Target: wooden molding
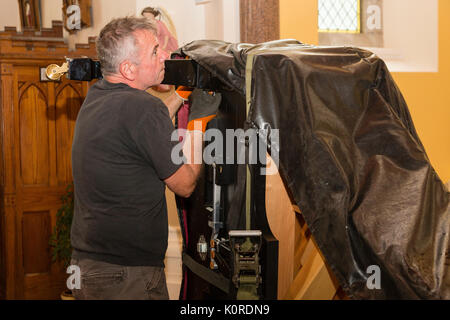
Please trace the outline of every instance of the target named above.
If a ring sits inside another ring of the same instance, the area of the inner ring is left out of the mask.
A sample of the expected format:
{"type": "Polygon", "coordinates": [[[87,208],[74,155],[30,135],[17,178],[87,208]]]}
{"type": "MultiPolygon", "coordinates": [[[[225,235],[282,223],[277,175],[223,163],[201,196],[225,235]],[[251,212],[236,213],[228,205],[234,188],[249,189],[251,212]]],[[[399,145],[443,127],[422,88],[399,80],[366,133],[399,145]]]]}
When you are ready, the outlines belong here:
{"type": "Polygon", "coordinates": [[[6,208],[14,208],[16,205],[16,195],[14,194],[5,194],[4,197],[4,204],[6,208]]]}
{"type": "MultiPolygon", "coordinates": [[[[24,28],[20,31],[17,31],[16,27],[5,27],[4,31],[0,31],[0,59],[22,59],[29,60],[31,54],[34,59],[48,58],[52,56],[55,58],[67,56],[68,49],[68,45],[63,36],[63,25],[62,21],[52,21],[52,28],[43,28],[38,31],[32,28],[24,28]]],[[[89,37],[87,44],[75,44],[77,55],[88,56],[93,58],[96,56],[95,45],[95,37],[89,37]]]]}
{"type": "Polygon", "coordinates": [[[0,75],[12,75],[13,69],[13,68],[12,64],[1,64],[0,71],[0,75]]]}
{"type": "Polygon", "coordinates": [[[41,30],[37,30],[33,28],[29,28],[25,27],[21,31],[17,31],[17,27],[10,27],[6,26],[4,31],[0,31],[0,37],[6,36],[7,37],[13,37],[13,39],[22,38],[26,38],[30,40],[36,40],[48,38],[60,38],[64,42],[63,38],[62,21],[52,21],[52,28],[42,28],[41,30]]]}

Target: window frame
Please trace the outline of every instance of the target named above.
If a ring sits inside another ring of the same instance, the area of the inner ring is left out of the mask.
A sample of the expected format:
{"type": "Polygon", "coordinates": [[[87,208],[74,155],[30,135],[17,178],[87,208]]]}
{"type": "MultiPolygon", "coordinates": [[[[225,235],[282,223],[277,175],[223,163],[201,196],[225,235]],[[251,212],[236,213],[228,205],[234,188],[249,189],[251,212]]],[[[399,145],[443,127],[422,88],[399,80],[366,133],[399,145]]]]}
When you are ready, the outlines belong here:
{"type": "MultiPolygon", "coordinates": [[[[331,29],[322,29],[318,28],[318,32],[321,33],[346,33],[357,34],[361,33],[361,0],[353,0],[357,2],[357,10],[356,14],[357,18],[357,26],[356,30],[349,30],[331,29]]],[[[322,0],[318,0],[318,4],[319,18],[320,16],[320,6],[321,8],[319,1],[321,1],[322,0]]]]}

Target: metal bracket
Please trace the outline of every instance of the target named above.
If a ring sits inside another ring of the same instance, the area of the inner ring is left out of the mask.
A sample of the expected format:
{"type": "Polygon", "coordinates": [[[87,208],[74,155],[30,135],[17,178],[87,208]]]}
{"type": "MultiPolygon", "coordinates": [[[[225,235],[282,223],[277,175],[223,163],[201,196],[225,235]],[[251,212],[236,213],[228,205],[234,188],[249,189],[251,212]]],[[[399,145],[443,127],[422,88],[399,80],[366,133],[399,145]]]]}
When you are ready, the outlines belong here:
{"type": "Polygon", "coordinates": [[[261,272],[261,267],[259,261],[259,256],[262,240],[262,232],[259,230],[231,230],[229,234],[230,241],[234,256],[234,267],[232,280],[236,288],[238,288],[238,299],[258,299],[257,290],[262,281],[261,272]]]}
{"type": "Polygon", "coordinates": [[[59,66],[56,64],[50,64],[46,69],[46,75],[48,79],[56,81],[60,79],[63,75],[69,71],[69,61],[68,61],[59,66]]]}

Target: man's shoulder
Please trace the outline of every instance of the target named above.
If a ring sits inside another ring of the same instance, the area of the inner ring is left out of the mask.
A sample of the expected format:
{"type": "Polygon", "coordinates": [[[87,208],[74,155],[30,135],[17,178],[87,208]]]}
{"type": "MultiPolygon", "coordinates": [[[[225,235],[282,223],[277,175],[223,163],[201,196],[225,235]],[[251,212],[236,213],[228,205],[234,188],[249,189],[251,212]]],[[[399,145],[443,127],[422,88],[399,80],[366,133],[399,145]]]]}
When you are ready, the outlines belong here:
{"type": "Polygon", "coordinates": [[[158,107],[164,107],[164,103],[158,98],[142,90],[132,88],[125,84],[121,83],[112,84],[101,79],[90,88],[88,95],[89,100],[100,98],[109,104],[111,103],[115,105],[125,105],[136,107],[136,108],[153,106],[158,107]]]}
{"type": "Polygon", "coordinates": [[[139,90],[135,90],[132,92],[127,90],[127,94],[122,97],[124,102],[122,103],[125,108],[122,108],[122,111],[127,113],[127,117],[141,118],[143,123],[144,122],[149,119],[153,119],[153,121],[157,121],[170,120],[169,112],[166,106],[163,101],[156,97],[145,91],[139,90]]]}
{"type": "Polygon", "coordinates": [[[136,89],[128,87],[124,88],[122,88],[121,95],[120,93],[122,99],[127,101],[127,102],[139,105],[147,106],[152,105],[160,107],[164,106],[164,103],[158,98],[150,94],[143,90],[136,89]]]}
{"type": "Polygon", "coordinates": [[[138,99],[141,100],[147,104],[152,104],[160,106],[160,107],[165,105],[164,104],[159,98],[154,96],[147,92],[142,90],[135,90],[137,91],[135,96],[137,100],[138,99]]]}
{"type": "Polygon", "coordinates": [[[162,117],[168,117],[168,110],[164,103],[158,98],[144,91],[139,90],[133,94],[127,101],[127,110],[135,109],[137,113],[143,116],[160,119],[162,117]]]}

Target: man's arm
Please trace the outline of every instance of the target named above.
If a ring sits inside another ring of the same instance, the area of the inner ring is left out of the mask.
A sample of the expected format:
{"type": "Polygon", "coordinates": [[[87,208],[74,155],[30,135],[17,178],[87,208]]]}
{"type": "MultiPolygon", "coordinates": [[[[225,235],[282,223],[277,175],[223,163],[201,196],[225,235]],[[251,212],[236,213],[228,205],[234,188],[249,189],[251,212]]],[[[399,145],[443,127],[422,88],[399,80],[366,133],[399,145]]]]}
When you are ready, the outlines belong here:
{"type": "Polygon", "coordinates": [[[183,99],[178,96],[174,91],[171,95],[164,99],[164,103],[167,107],[169,111],[170,118],[173,119],[175,115],[180,107],[183,101],[183,99]]]}
{"type": "Polygon", "coordinates": [[[186,133],[185,142],[183,146],[183,155],[187,158],[187,163],[183,164],[174,174],[164,180],[165,184],[176,194],[182,197],[189,197],[195,189],[202,166],[202,145],[203,133],[200,131],[187,131],[186,133]]]}
{"type": "Polygon", "coordinates": [[[221,94],[210,95],[207,91],[199,89],[195,89],[189,93],[191,101],[191,105],[189,114],[188,131],[186,131],[185,141],[183,147],[183,154],[188,162],[181,167],[171,176],[164,181],[169,188],[178,195],[185,197],[189,197],[194,190],[202,168],[203,138],[203,134],[206,128],[207,122],[217,113],[221,100],[221,94]]]}

